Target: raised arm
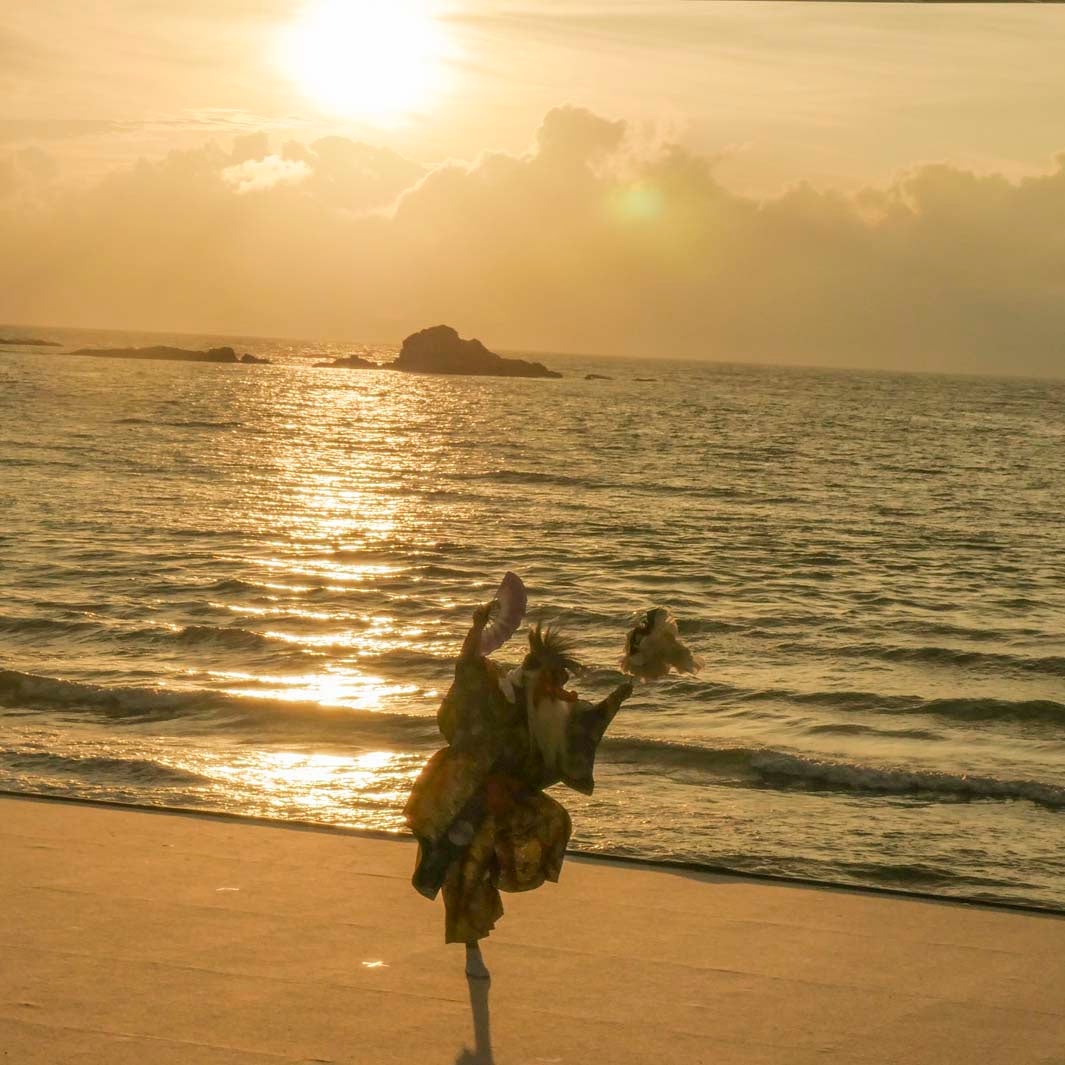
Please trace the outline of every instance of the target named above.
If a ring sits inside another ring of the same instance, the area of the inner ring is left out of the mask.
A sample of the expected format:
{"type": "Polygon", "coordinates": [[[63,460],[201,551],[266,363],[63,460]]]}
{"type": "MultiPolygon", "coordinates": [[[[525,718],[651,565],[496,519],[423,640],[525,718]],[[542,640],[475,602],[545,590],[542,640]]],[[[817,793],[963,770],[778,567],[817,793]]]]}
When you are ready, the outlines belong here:
{"type": "Polygon", "coordinates": [[[459,662],[467,662],[473,659],[481,657],[480,644],[483,631],[492,614],[495,603],[494,600],[475,608],[472,617],[472,625],[463,643],[459,656],[459,662]]]}

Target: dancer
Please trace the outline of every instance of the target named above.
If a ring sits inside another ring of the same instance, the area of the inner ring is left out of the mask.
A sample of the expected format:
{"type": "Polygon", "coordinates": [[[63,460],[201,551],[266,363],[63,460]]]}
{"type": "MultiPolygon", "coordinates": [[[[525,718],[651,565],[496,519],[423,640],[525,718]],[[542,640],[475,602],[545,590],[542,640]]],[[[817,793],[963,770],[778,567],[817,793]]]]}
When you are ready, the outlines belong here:
{"type": "Polygon", "coordinates": [[[553,630],[538,625],[529,632],[529,649],[520,667],[507,674],[487,656],[515,629],[524,610],[524,588],[513,574],[506,575],[495,600],[477,608],[455,666],[455,678],[438,711],[438,725],[448,745],[430,758],[413,786],[404,814],[420,846],[412,885],[430,900],[443,888],[445,908],[445,941],[467,945],[467,976],[488,978],[479,946],[503,913],[500,891],[524,891],[558,879],[571,829],[570,817],[563,806],[543,791],[559,781],[584,794],[592,794],[595,752],[606,729],[633,687],[626,681],[598,704],[588,704],[564,686],[580,667],[570,643],[553,630]]]}

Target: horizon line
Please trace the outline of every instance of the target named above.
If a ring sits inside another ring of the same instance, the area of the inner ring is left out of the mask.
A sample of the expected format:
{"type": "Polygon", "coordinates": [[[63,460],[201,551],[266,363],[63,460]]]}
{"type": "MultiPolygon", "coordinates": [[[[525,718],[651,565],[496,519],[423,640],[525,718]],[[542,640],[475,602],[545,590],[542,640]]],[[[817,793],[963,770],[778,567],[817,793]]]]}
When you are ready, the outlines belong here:
{"type": "MultiPolygon", "coordinates": [[[[573,350],[569,351],[500,346],[488,349],[511,356],[541,356],[729,366],[748,366],[835,372],[915,375],[1037,381],[1065,381],[1065,370],[1045,373],[1010,373],[997,370],[966,370],[926,369],[879,366],[833,365],[823,363],[785,362],[764,358],[728,358],[692,355],[641,355],[573,350]]],[[[30,323],[0,322],[0,329],[39,330],[60,330],[80,332],[127,333],[164,337],[169,336],[223,340],[289,341],[307,344],[360,345],[366,347],[377,345],[401,346],[402,341],[337,339],[235,332],[190,332],[181,330],[30,323]]],[[[736,0],[739,2],[839,2],[866,3],[902,2],[911,3],[936,2],[962,3],[970,0],[736,0]]],[[[1005,2],[1043,2],[1043,0],[1001,0],[1005,2]]],[[[688,0],[688,2],[724,2],[724,0],[688,0]]],[[[971,0],[980,3],[995,2],[999,0],[971,0]]],[[[0,353],[11,352],[10,348],[0,348],[0,353]]],[[[1064,5],[1065,0],[1049,0],[1064,5]]]]}

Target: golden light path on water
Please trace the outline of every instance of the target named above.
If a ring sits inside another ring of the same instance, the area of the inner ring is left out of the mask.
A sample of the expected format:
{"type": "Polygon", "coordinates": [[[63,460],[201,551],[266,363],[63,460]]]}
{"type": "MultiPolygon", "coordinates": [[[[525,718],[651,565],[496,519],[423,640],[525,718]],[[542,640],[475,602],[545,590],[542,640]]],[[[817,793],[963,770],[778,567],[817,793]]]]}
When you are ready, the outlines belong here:
{"type": "MultiPolygon", "coordinates": [[[[263,572],[254,582],[266,592],[262,606],[219,601],[211,604],[238,618],[253,620],[260,636],[321,658],[321,667],[290,672],[208,669],[212,687],[230,696],[270,700],[334,711],[339,724],[345,711],[386,712],[391,701],[419,693],[419,685],[389,680],[360,660],[411,645],[446,655],[453,650],[420,625],[401,621],[392,611],[376,609],[353,625],[338,625],[342,612],[292,602],[293,593],[315,593],[341,597],[353,589],[372,587],[376,581],[404,574],[404,564],[355,558],[378,543],[383,549],[417,524],[398,481],[383,483],[371,464],[345,461],[342,472],[323,469],[314,459],[348,418],[357,419],[365,396],[328,393],[329,409],[315,408],[296,396],[280,431],[263,444],[263,454],[285,483],[285,506],[279,511],[275,497],[262,497],[247,485],[244,511],[237,520],[252,530],[261,553],[232,556],[231,563],[263,572]]],[[[246,745],[234,754],[181,761],[176,767],[212,778],[215,787],[228,792],[226,806],[251,807],[268,817],[313,809],[315,818],[356,827],[399,830],[403,824],[397,812],[425,758],[385,748],[357,754],[328,751],[328,740],[310,739],[305,750],[277,750],[263,745],[246,745]]],[[[399,432],[377,431],[374,448],[391,452],[406,445],[408,410],[392,394],[380,393],[374,398],[374,427],[395,425],[399,432]]],[[[430,705],[440,693],[432,687],[420,691],[430,705]]]]}
{"type": "Polygon", "coordinates": [[[349,708],[361,710],[378,710],[386,698],[416,692],[416,686],[390,683],[379,677],[350,671],[334,671],[286,676],[213,671],[212,675],[221,682],[220,690],[232,695],[316,703],[326,707],[349,708]]]}
{"type": "Polygon", "coordinates": [[[238,801],[241,807],[262,816],[292,816],[294,811],[300,811],[304,820],[310,810],[315,821],[337,822],[337,810],[351,809],[351,814],[338,818],[344,824],[364,828],[397,830],[403,825],[396,812],[396,804],[402,804],[422,761],[401,752],[378,750],[360,754],[250,749],[213,756],[209,752],[176,760],[171,764],[182,770],[211,777],[219,790],[229,791],[229,802],[238,801]]]}

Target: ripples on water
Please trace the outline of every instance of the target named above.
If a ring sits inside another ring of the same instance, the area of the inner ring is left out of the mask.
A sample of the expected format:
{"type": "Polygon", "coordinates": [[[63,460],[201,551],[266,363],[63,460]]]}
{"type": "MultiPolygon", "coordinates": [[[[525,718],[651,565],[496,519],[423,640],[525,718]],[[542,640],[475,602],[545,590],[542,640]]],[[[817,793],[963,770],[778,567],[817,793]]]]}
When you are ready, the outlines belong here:
{"type": "MultiPolygon", "coordinates": [[[[743,869],[1063,906],[1065,790],[1065,483],[1065,383],[552,357],[561,382],[426,377],[311,368],[312,347],[246,340],[233,345],[278,359],[269,368],[65,359],[50,352],[0,355],[0,788],[208,808],[396,830],[409,781],[438,742],[433,717],[471,610],[510,567],[526,578],[534,616],[559,621],[578,641],[589,668],[581,688],[599,696],[619,679],[614,668],[629,615],[651,604],[670,604],[707,665],[702,676],[641,687],[616,721],[602,752],[594,799],[566,793],[580,848],[718,863],[743,869]],[[612,374],[614,381],[584,381],[586,371],[612,374]]],[[[70,344],[131,341],[118,335],[65,334],[70,344]]]]}

